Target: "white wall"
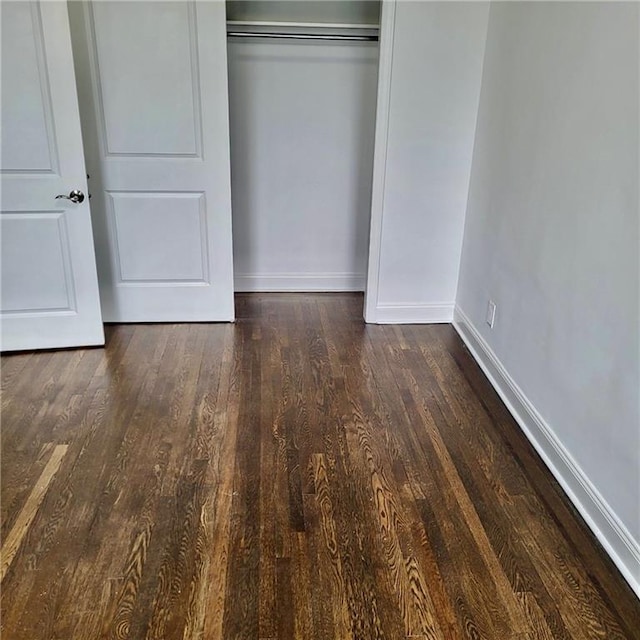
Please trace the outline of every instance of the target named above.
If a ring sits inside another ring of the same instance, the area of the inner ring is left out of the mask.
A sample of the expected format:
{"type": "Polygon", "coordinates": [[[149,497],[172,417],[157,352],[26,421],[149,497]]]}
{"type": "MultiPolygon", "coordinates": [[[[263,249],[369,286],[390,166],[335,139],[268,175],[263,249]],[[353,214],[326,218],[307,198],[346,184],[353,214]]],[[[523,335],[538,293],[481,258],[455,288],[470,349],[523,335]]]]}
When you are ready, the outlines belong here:
{"type": "Polygon", "coordinates": [[[237,21],[315,22],[349,24],[378,24],[380,13],[380,0],[240,0],[227,0],[226,4],[228,20],[237,21]]]}
{"type": "Polygon", "coordinates": [[[236,290],[363,290],[367,261],[377,73],[377,43],[330,43],[324,42],[231,40],[228,45],[233,212],[234,258],[236,290]]]}
{"type": "MultiPolygon", "coordinates": [[[[381,51],[381,56],[387,55],[391,65],[389,96],[384,95],[385,86],[381,85],[381,113],[388,107],[388,132],[379,131],[376,162],[387,162],[374,186],[382,199],[381,228],[375,219],[372,226],[372,252],[369,270],[366,316],[368,322],[451,322],[453,314],[479,95],[488,13],[487,3],[441,2],[416,2],[398,0],[395,7],[395,23],[391,51],[381,51]]],[[[383,39],[386,20],[393,8],[383,7],[383,39]]]]}
{"type": "Polygon", "coordinates": [[[491,8],[457,302],[459,328],[508,401],[568,492],[636,588],[640,579],[640,516],[639,235],[638,4],[496,3],[491,8]],[[488,298],[498,303],[494,330],[484,323],[488,298]]]}

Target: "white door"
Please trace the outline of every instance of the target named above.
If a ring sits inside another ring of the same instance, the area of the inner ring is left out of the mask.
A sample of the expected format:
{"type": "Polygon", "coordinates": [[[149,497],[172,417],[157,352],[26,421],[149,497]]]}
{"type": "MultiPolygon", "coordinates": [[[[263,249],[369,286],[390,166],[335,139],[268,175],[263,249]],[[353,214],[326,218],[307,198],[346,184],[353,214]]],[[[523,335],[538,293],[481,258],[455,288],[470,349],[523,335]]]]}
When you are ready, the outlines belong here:
{"type": "Polygon", "coordinates": [[[135,2],[69,2],[86,155],[91,188],[99,277],[104,320],[118,322],[175,321],[229,321],[234,319],[225,3],[220,1],[135,2]]]}
{"type": "Polygon", "coordinates": [[[87,194],[87,188],[66,3],[56,2],[3,2],[0,6],[2,25],[1,32],[2,112],[0,233],[1,237],[1,283],[0,302],[1,346],[3,350],[19,350],[104,344],[88,197],[81,202],[55,198],[77,190],[87,194]]]}

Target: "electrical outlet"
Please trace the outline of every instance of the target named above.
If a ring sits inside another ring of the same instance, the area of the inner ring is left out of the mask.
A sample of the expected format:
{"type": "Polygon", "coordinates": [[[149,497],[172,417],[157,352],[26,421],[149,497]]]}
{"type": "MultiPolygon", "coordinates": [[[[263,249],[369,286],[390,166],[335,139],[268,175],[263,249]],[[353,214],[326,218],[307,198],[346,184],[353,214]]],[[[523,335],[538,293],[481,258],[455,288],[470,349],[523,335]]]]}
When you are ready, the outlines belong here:
{"type": "Polygon", "coordinates": [[[488,303],[486,317],[486,322],[492,329],[494,326],[496,311],[496,303],[489,299],[488,303]]]}

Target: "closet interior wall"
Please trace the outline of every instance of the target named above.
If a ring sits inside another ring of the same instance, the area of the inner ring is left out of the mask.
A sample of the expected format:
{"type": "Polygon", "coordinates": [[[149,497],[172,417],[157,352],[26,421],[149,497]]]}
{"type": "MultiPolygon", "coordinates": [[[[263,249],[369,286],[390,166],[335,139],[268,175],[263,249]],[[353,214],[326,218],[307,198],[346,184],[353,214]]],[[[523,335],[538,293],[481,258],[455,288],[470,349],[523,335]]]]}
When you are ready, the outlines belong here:
{"type": "MultiPolygon", "coordinates": [[[[235,291],[261,291],[364,290],[369,244],[369,230],[379,42],[228,37],[228,51],[235,291]]],[[[258,3],[227,3],[228,31],[243,29],[293,33],[378,34],[379,2],[288,2],[258,3]],[[256,16],[251,5],[270,6],[271,14],[256,16]]]]}

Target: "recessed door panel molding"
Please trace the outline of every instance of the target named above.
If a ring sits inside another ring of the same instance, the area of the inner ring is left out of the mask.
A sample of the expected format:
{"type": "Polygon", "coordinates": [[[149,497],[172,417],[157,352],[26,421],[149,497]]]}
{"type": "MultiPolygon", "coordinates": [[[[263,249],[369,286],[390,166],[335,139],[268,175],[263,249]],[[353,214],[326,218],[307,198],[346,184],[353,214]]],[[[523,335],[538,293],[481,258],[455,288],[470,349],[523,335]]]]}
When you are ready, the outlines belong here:
{"type": "Polygon", "coordinates": [[[104,343],[89,203],[89,198],[78,198],[73,191],[87,192],[87,186],[66,2],[8,2],[0,3],[2,15],[2,157],[0,230],[1,244],[1,288],[0,301],[1,347],[4,351],[96,345],[104,343]]]}
{"type": "Polygon", "coordinates": [[[90,51],[99,121],[100,145],[104,156],[200,157],[202,148],[197,31],[194,2],[97,2],[88,6],[88,26],[90,30],[92,46],[90,51]],[[162,108],[149,108],[159,104],[162,108]]]}
{"type": "Polygon", "coordinates": [[[115,322],[194,321],[229,321],[234,319],[226,35],[225,5],[221,2],[71,2],[69,6],[85,147],[92,190],[92,210],[104,320],[115,322]]]}
{"type": "Polygon", "coordinates": [[[2,96],[11,96],[11,100],[2,100],[2,154],[1,173],[35,174],[33,173],[58,173],[58,162],[53,120],[49,77],[44,55],[43,32],[39,4],[30,2],[5,2],[2,8],[2,34],[3,50],[21,53],[20,55],[2,56],[2,96]]]}
{"type": "Polygon", "coordinates": [[[209,270],[205,197],[203,193],[155,192],[108,192],[108,212],[112,251],[112,261],[120,286],[153,284],[173,286],[177,284],[209,285],[209,270]],[[171,238],[173,250],[168,253],[166,249],[167,237],[171,238]],[[144,244],[145,252],[139,251],[144,244]]]}
{"type": "Polygon", "coordinates": [[[1,262],[0,317],[19,314],[28,315],[61,312],[75,312],[76,304],[65,212],[53,211],[49,212],[2,212],[1,262]],[[20,271],[12,269],[16,265],[20,265],[20,271]]]}

